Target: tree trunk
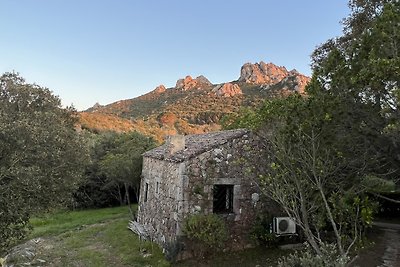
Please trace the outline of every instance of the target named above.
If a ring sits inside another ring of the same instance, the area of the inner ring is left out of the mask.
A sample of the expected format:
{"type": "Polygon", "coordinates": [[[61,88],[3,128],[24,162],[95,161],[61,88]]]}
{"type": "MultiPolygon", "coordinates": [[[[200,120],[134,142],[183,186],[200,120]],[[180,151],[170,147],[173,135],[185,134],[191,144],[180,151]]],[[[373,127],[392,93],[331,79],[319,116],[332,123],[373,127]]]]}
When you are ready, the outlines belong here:
{"type": "Polygon", "coordinates": [[[129,185],[126,183],[124,183],[126,198],[128,206],[132,219],[136,218],[135,217],[135,216],[132,209],[130,199],[129,189],[129,185]]]}
{"type": "Polygon", "coordinates": [[[305,206],[303,194],[302,194],[300,190],[300,196],[301,212],[302,220],[304,225],[305,231],[304,231],[308,241],[311,246],[318,255],[321,255],[321,251],[319,246],[317,243],[311,230],[310,227],[308,219],[308,212],[305,206]]]}
{"type": "Polygon", "coordinates": [[[120,204],[120,206],[124,206],[122,205],[124,204],[121,192],[121,189],[119,184],[117,184],[118,196],[120,204]]]}
{"type": "Polygon", "coordinates": [[[341,238],[341,237],[337,228],[337,226],[335,222],[330,208],[322,188],[321,184],[319,183],[318,185],[320,193],[324,203],[326,211],[327,211],[328,219],[330,222],[333,228],[336,238],[339,251],[341,255],[345,255],[345,252],[342,245],[341,238]]]}
{"type": "Polygon", "coordinates": [[[135,193],[135,195],[137,203],[139,203],[139,196],[140,186],[136,186],[134,187],[135,193]]]}

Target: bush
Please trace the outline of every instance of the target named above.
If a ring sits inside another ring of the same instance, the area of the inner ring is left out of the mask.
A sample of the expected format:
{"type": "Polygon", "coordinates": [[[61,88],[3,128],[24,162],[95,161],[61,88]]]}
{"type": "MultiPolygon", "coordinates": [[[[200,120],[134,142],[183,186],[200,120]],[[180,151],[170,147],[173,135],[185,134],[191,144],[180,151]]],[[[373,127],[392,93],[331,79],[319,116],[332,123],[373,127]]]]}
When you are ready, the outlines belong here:
{"type": "Polygon", "coordinates": [[[264,245],[268,247],[274,247],[278,244],[278,239],[274,233],[272,233],[272,216],[268,214],[261,214],[263,215],[258,215],[252,228],[250,234],[251,239],[258,245],[264,245]]]}
{"type": "Polygon", "coordinates": [[[337,249],[336,245],[332,244],[321,244],[320,248],[321,250],[321,255],[316,255],[312,249],[308,246],[306,249],[299,252],[298,251],[288,256],[281,258],[278,263],[278,267],[289,267],[293,266],[304,267],[322,267],[320,266],[329,267],[345,267],[350,260],[349,257],[340,256],[337,249]]]}
{"type": "Polygon", "coordinates": [[[192,215],[186,219],[183,231],[186,235],[189,240],[193,241],[198,244],[211,250],[221,249],[227,239],[227,232],[226,227],[224,222],[221,218],[214,214],[202,215],[204,214],[195,214],[197,215],[192,215]]]}

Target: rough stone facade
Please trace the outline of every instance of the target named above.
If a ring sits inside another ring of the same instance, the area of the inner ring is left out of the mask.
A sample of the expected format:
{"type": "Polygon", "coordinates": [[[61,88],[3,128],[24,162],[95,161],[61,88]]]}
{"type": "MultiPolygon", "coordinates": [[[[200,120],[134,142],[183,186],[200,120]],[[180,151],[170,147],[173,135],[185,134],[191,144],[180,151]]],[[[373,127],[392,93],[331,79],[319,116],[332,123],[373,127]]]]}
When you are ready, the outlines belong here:
{"type": "Polygon", "coordinates": [[[259,191],[256,183],[259,167],[265,159],[264,148],[256,137],[251,132],[242,129],[197,135],[189,135],[184,138],[184,144],[180,138],[177,146],[173,144],[173,139],[162,146],[147,152],[144,155],[141,189],[139,204],[138,221],[152,231],[153,237],[157,243],[163,245],[174,241],[183,234],[182,229],[185,218],[191,214],[200,213],[207,214],[215,212],[214,201],[215,197],[214,192],[216,186],[225,185],[233,189],[233,197],[230,211],[219,213],[224,219],[227,225],[231,239],[229,243],[232,248],[240,248],[249,244],[249,233],[258,210],[262,208],[259,198],[259,191]]]}

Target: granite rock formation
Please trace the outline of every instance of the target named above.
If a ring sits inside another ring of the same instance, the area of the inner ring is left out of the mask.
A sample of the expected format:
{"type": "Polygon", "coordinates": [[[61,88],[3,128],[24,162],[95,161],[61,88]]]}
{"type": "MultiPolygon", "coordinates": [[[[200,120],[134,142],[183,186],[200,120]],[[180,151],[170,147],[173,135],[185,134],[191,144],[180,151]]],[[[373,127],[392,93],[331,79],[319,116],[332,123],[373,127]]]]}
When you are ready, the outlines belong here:
{"type": "Polygon", "coordinates": [[[259,63],[254,63],[256,64],[248,63],[244,64],[241,69],[241,73],[238,81],[243,82],[255,84],[273,84],[277,83],[283,79],[283,78],[287,77],[289,73],[285,67],[281,67],[277,66],[272,63],[265,63],[262,61],[259,63]]]}
{"type": "Polygon", "coordinates": [[[214,87],[212,91],[218,96],[225,97],[232,97],[237,95],[241,95],[243,94],[241,88],[236,84],[228,83],[224,83],[226,84],[219,85],[215,87],[214,87]]]}
{"type": "Polygon", "coordinates": [[[158,93],[158,94],[162,93],[166,91],[166,87],[165,86],[161,84],[162,85],[157,86],[153,91],[154,93],[158,93]]]}
{"type": "Polygon", "coordinates": [[[201,75],[194,79],[190,76],[188,75],[183,79],[179,79],[176,83],[176,84],[175,88],[178,89],[185,91],[193,89],[199,89],[211,86],[212,84],[207,78],[201,75]]]}

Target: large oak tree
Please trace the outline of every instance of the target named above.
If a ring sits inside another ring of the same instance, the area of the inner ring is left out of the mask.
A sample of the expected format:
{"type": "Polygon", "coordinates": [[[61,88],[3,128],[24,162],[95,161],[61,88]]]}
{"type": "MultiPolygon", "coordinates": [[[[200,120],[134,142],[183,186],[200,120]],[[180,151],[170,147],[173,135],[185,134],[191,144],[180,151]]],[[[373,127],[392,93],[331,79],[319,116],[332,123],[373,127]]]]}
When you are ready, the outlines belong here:
{"type": "Polygon", "coordinates": [[[62,205],[67,201],[80,180],[87,154],[85,146],[75,129],[76,118],[72,108],[62,108],[60,99],[49,90],[34,84],[28,84],[16,73],[6,73],[0,77],[0,250],[6,249],[10,244],[24,236],[27,224],[31,215],[58,205],[62,205]]]}

